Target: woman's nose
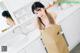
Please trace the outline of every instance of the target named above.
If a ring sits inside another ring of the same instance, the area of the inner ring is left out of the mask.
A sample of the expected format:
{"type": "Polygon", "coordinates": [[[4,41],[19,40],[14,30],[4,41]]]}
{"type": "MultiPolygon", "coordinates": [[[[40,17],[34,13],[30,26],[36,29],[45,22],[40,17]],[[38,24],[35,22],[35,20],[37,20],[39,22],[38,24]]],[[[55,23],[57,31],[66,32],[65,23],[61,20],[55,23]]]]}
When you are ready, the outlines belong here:
{"type": "Polygon", "coordinates": [[[40,13],[36,14],[40,17],[43,15],[40,13]]]}

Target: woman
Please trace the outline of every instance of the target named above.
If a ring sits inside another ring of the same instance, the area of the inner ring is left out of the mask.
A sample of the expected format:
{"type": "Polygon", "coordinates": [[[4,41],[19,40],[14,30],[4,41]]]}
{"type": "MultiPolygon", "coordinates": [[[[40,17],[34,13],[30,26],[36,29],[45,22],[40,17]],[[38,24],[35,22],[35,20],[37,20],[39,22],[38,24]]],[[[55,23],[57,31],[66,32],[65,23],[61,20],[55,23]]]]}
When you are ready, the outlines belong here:
{"type": "Polygon", "coordinates": [[[6,18],[6,23],[10,26],[14,26],[15,24],[15,23],[10,14],[8,11],[3,11],[2,14],[3,17],[6,18]]]}
{"type": "Polygon", "coordinates": [[[49,13],[46,9],[43,4],[39,2],[35,2],[32,6],[32,12],[37,15],[36,23],[38,24],[36,24],[41,32],[42,36],[42,39],[45,46],[48,52],[49,53],[69,53],[68,50],[67,45],[63,37],[64,36],[60,36],[63,34],[60,34],[61,30],[60,27],[56,21],[56,14],[49,13]]]}
{"type": "Polygon", "coordinates": [[[15,23],[10,14],[8,11],[3,11],[2,14],[3,17],[7,19],[6,20],[7,25],[11,26],[10,27],[2,30],[2,32],[3,32],[7,30],[11,27],[15,25],[15,23]]]}

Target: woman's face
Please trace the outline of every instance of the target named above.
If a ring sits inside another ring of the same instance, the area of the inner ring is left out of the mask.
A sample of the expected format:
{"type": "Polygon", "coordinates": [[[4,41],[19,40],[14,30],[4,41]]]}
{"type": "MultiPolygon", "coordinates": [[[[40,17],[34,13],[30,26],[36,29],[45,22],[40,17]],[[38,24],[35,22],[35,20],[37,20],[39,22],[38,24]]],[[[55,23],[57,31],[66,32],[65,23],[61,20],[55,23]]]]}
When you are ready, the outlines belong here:
{"type": "Polygon", "coordinates": [[[45,8],[36,8],[38,9],[34,10],[34,13],[39,17],[44,17],[46,15],[45,10],[45,8]]]}

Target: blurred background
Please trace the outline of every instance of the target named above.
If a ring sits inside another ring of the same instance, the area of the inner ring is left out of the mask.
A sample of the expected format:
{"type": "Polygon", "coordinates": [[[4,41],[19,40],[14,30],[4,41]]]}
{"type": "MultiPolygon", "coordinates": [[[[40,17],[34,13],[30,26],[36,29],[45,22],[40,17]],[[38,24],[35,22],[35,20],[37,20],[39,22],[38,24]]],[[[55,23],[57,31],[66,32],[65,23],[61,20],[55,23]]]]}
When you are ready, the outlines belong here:
{"type": "MultiPolygon", "coordinates": [[[[57,14],[57,18],[56,20],[58,21],[62,28],[63,32],[65,35],[67,41],[69,45],[69,50],[72,51],[73,51],[73,50],[80,42],[80,37],[79,39],[80,35],[80,3],[79,5],[80,1],[80,0],[0,0],[0,46],[5,45],[7,45],[9,48],[9,52],[7,53],[13,53],[11,52],[16,53],[38,53],[36,52],[41,53],[46,53],[40,40],[40,31],[39,33],[38,29],[35,28],[34,23],[33,23],[36,18],[35,14],[34,16],[31,10],[31,8],[32,4],[36,1],[39,1],[44,4],[46,8],[49,12],[53,12],[57,14]],[[2,13],[4,10],[8,10],[16,24],[16,25],[12,27],[4,32],[2,32],[2,30],[8,27],[10,27],[6,24],[5,20],[6,19],[2,17],[2,13]],[[37,50],[39,51],[36,51],[37,50]]],[[[73,52],[76,53],[80,53],[80,51],[79,51],[80,49],[77,49],[79,52],[73,52]]]]}

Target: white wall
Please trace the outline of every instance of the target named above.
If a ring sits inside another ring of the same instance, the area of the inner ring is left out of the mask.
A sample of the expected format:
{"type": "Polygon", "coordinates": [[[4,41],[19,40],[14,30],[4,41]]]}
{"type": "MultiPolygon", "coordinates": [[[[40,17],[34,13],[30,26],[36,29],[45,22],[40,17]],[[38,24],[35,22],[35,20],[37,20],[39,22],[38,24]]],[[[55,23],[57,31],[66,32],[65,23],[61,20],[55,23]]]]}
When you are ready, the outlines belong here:
{"type": "Polygon", "coordinates": [[[80,20],[79,22],[80,18],[80,7],[79,9],[75,11],[71,14],[65,18],[65,19],[60,22],[62,28],[67,40],[69,44],[69,48],[70,50],[74,48],[79,42],[79,39],[80,35],[79,37],[80,33],[80,20]]]}
{"type": "Polygon", "coordinates": [[[7,1],[3,0],[7,8],[8,8],[12,11],[14,11],[20,8],[25,5],[26,5],[26,0],[21,1],[19,0],[5,0],[7,1]]]}
{"type": "Polygon", "coordinates": [[[33,17],[31,9],[32,2],[37,1],[35,0],[28,0],[30,1],[24,0],[5,0],[7,1],[3,0],[7,8],[10,12],[12,16],[16,23],[20,24],[21,23],[25,21],[27,19],[27,20],[33,17]],[[31,17],[30,18],[30,16],[31,16],[31,17]],[[29,18],[28,19],[28,17],[29,17],[29,18]],[[24,21],[23,21],[23,20],[24,20],[24,21]]]}

